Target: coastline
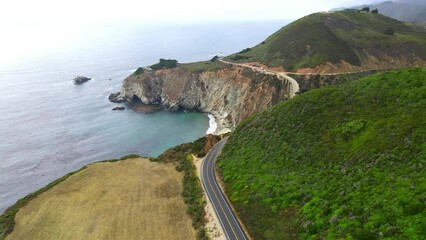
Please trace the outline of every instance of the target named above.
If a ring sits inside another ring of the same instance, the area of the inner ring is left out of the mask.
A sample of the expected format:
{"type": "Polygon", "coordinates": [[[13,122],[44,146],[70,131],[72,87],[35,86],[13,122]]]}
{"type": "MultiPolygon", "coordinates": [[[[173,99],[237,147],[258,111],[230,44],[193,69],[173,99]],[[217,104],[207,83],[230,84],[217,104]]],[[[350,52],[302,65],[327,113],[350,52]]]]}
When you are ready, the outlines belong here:
{"type": "Polygon", "coordinates": [[[15,217],[18,212],[21,208],[25,206],[31,201],[36,198],[43,193],[48,191],[60,183],[66,180],[73,175],[78,173],[84,170],[89,166],[98,163],[109,162],[113,162],[131,159],[140,158],[140,155],[130,154],[117,159],[104,160],[96,162],[90,163],[78,169],[79,170],[72,171],[52,181],[43,187],[31,193],[30,193],[16,201],[13,205],[9,206],[4,212],[0,213],[0,239],[3,239],[13,231],[15,224],[15,217]]]}
{"type": "Polygon", "coordinates": [[[225,119],[227,115],[226,112],[223,117],[222,115],[217,112],[211,111],[213,112],[205,112],[208,114],[209,118],[209,128],[206,133],[207,134],[209,134],[209,130],[212,128],[211,121],[212,123],[212,119],[214,119],[214,125],[216,125],[215,130],[210,134],[216,135],[220,135],[231,132],[231,130],[225,119]]]}
{"type": "Polygon", "coordinates": [[[75,173],[31,200],[16,212],[13,221],[13,226],[9,225],[8,231],[3,236],[0,228],[0,239],[32,239],[42,235],[46,239],[63,239],[70,235],[78,239],[101,239],[106,235],[116,238],[123,234],[132,239],[136,239],[139,235],[144,235],[151,239],[195,239],[196,233],[191,218],[187,213],[188,208],[181,193],[183,189],[182,182],[183,174],[176,171],[174,163],[160,164],[147,159],[135,156],[124,161],[103,161],[85,166],[84,170],[75,173]],[[145,181],[144,185],[140,185],[140,173],[154,181],[145,181]],[[177,223],[172,225],[169,224],[170,216],[174,216],[177,223]],[[44,224],[47,216],[54,224],[44,224]],[[104,200],[99,204],[99,196],[104,200]],[[116,228],[110,226],[126,226],[116,228]],[[89,228],[94,231],[85,231],[89,228]],[[123,211],[123,205],[127,211],[123,211]],[[55,211],[58,207],[61,211],[55,211]],[[129,223],[128,219],[133,219],[129,223]]]}
{"type": "Polygon", "coordinates": [[[208,113],[207,114],[207,115],[209,119],[209,127],[206,132],[206,135],[215,133],[218,127],[216,120],[216,119],[212,114],[208,113]]]}
{"type": "MultiPolygon", "coordinates": [[[[58,184],[63,182],[75,174],[91,166],[101,163],[108,163],[121,162],[124,160],[140,158],[144,158],[138,155],[130,154],[116,159],[97,161],[86,165],[76,171],[71,172],[55,180],[44,187],[30,194],[19,200],[13,205],[8,208],[4,213],[0,214],[0,239],[4,239],[12,233],[16,226],[15,218],[19,211],[24,207],[42,194],[51,190],[58,184]]],[[[199,152],[204,151],[204,147],[202,145],[201,147],[194,142],[184,144],[192,152],[199,152]]],[[[166,158],[170,158],[168,160],[164,159],[159,162],[158,158],[154,159],[150,158],[150,161],[153,162],[176,163],[177,159],[173,159],[173,156],[169,156],[166,154],[166,158]]],[[[173,147],[162,153],[164,154],[168,151],[182,151],[182,155],[184,151],[180,149],[174,150],[177,147],[173,147]]],[[[180,171],[173,167],[173,171],[181,172],[180,171]]],[[[185,174],[191,173],[193,171],[186,171],[185,174]]],[[[213,114],[209,119],[213,120],[213,114]]],[[[200,142],[200,139],[196,140],[196,141],[200,142]]],[[[215,120],[211,122],[216,123],[215,120]]],[[[216,226],[212,229],[215,230],[216,226]]],[[[207,138],[205,136],[201,138],[207,138]]]]}

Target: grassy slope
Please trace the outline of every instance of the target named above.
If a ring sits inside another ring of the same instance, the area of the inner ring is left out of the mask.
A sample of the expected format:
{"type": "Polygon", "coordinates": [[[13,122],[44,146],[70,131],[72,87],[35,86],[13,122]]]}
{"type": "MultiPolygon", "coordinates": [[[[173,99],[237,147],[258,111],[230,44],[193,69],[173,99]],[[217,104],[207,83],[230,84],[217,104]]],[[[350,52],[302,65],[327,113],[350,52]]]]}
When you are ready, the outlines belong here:
{"type": "Polygon", "coordinates": [[[222,137],[210,135],[210,136],[201,138],[191,143],[182,144],[167,150],[157,158],[151,160],[161,162],[172,162],[177,163],[176,170],[180,172],[183,171],[184,175],[183,182],[183,190],[182,195],[186,204],[188,205],[188,209],[187,213],[192,216],[192,225],[197,231],[197,239],[202,240],[208,239],[204,226],[205,216],[204,208],[206,204],[203,195],[202,187],[198,177],[196,169],[192,161],[193,161],[191,154],[193,154],[199,157],[204,157],[207,147],[211,147],[221,139],[222,137]]]}
{"type": "Polygon", "coordinates": [[[419,239],[426,234],[426,173],[424,169],[426,162],[426,68],[395,71],[376,75],[342,85],[313,90],[251,117],[239,125],[228,141],[219,160],[219,171],[225,183],[227,192],[254,239],[382,239],[419,239]]]}
{"type": "Polygon", "coordinates": [[[138,239],[142,236],[147,239],[195,239],[195,232],[191,224],[191,219],[186,213],[187,208],[181,196],[182,186],[181,180],[183,175],[176,172],[173,164],[163,164],[153,163],[146,159],[139,158],[123,161],[98,163],[89,165],[86,169],[73,175],[50,190],[37,197],[20,210],[16,216],[16,228],[6,239],[131,239],[138,239]]]}
{"type": "Polygon", "coordinates": [[[353,8],[359,9],[363,9],[362,8],[367,6],[371,9],[378,9],[381,14],[397,19],[401,21],[409,22],[426,23],[426,6],[423,1],[423,5],[410,3],[398,2],[387,1],[379,4],[357,6],[353,8]]]}
{"type": "MultiPolygon", "coordinates": [[[[201,157],[205,155],[206,148],[213,145],[220,140],[220,137],[214,136],[209,136],[208,138],[204,137],[193,142],[180,145],[168,150],[156,159],[150,159],[157,162],[176,163],[176,170],[184,173],[182,195],[188,208],[187,213],[192,217],[192,225],[197,232],[196,239],[208,239],[204,227],[204,218],[205,214],[204,209],[205,203],[203,197],[201,185],[196,174],[195,166],[193,164],[191,160],[191,153],[201,157]]],[[[15,224],[15,218],[18,211],[43,193],[49,191],[55,186],[66,180],[71,176],[87,168],[84,167],[79,170],[68,174],[54,181],[43,188],[21,199],[15,204],[7,209],[3,215],[0,215],[0,239],[4,239],[14,230],[15,224]]],[[[102,162],[113,162],[140,157],[137,155],[130,155],[117,159],[107,160],[102,162]]]]}
{"type": "MultiPolygon", "coordinates": [[[[13,205],[6,210],[0,217],[0,239],[5,239],[7,235],[13,231],[15,224],[15,219],[16,215],[20,208],[26,206],[29,202],[37,197],[41,194],[49,190],[55,186],[69,178],[71,176],[87,168],[85,166],[76,171],[71,172],[60,178],[50,183],[44,187],[30,194],[19,200],[13,205]]],[[[140,157],[137,155],[132,155],[125,156],[119,159],[107,160],[103,162],[112,162],[140,157]]]]}
{"type": "MultiPolygon", "coordinates": [[[[176,165],[176,171],[184,173],[182,195],[187,206],[188,207],[187,212],[192,218],[192,225],[197,232],[195,237],[198,239],[208,239],[204,226],[204,218],[205,214],[204,209],[205,203],[203,197],[201,184],[198,179],[194,164],[192,162],[192,158],[191,153],[199,157],[203,157],[210,148],[223,137],[210,135],[209,136],[201,138],[191,143],[181,144],[166,151],[157,158],[150,160],[154,162],[173,163],[176,165]]],[[[49,191],[55,186],[61,183],[77,173],[78,173],[87,168],[86,166],[76,171],[68,174],[52,182],[45,187],[34,192],[19,200],[12,206],[7,209],[3,215],[0,215],[0,240],[5,238],[14,230],[15,224],[15,218],[18,211],[43,193],[49,191]]],[[[115,162],[135,158],[141,158],[137,155],[131,154],[118,159],[114,159],[102,161],[100,162],[115,162]]]]}
{"type": "Polygon", "coordinates": [[[316,13],[302,18],[284,27],[247,52],[232,55],[226,58],[231,59],[237,55],[248,58],[241,60],[245,62],[256,61],[271,66],[282,66],[288,70],[294,70],[298,68],[313,67],[329,62],[338,63],[342,60],[359,67],[364,57],[364,50],[376,57],[383,53],[394,57],[411,55],[412,52],[421,57],[426,56],[426,31],[418,32],[420,28],[414,28],[409,25],[382,15],[349,10],[330,13],[316,13]],[[391,36],[384,34],[384,31],[389,28],[395,30],[395,35],[391,36]]]}
{"type": "Polygon", "coordinates": [[[219,61],[213,61],[213,62],[209,60],[210,61],[204,61],[189,63],[179,64],[179,66],[187,71],[195,73],[200,73],[206,71],[215,71],[223,69],[229,67],[229,66],[219,61]]]}

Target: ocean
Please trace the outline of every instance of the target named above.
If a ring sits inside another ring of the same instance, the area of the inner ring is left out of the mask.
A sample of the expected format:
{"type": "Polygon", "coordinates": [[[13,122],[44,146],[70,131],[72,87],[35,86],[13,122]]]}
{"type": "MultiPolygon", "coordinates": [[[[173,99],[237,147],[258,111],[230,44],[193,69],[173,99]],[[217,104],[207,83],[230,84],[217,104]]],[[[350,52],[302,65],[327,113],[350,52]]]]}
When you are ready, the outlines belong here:
{"type": "Polygon", "coordinates": [[[58,178],[89,163],[116,158],[132,153],[150,157],[157,156],[167,149],[178,144],[192,141],[206,134],[216,124],[206,114],[162,111],[154,113],[138,113],[128,109],[121,111],[110,110],[119,104],[112,103],[107,100],[109,94],[120,90],[123,79],[139,67],[154,64],[161,58],[176,59],[180,62],[207,60],[218,54],[226,55],[257,44],[288,22],[284,21],[258,23],[235,23],[152,26],[117,24],[113,25],[76,27],[72,26],[0,26],[0,30],[7,39],[0,42],[0,136],[0,214],[19,199],[58,178]],[[84,75],[94,79],[80,85],[75,85],[71,82],[75,75],[84,75]]]}

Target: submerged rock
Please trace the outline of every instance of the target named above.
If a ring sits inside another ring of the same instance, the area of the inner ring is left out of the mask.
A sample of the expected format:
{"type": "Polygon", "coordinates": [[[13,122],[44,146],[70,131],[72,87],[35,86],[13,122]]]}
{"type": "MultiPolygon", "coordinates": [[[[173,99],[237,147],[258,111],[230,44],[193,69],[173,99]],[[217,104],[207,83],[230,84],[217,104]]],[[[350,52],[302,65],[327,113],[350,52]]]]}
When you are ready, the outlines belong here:
{"type": "Polygon", "coordinates": [[[115,107],[111,110],[115,111],[118,110],[125,110],[125,107],[121,106],[117,106],[119,107],[115,107]]]}
{"type": "Polygon", "coordinates": [[[84,76],[76,76],[73,80],[74,84],[81,84],[90,80],[92,79],[84,76]]]}
{"type": "Polygon", "coordinates": [[[163,109],[163,106],[158,104],[149,104],[149,105],[141,103],[142,102],[132,102],[130,105],[130,107],[133,111],[143,113],[151,113],[159,111],[163,109]]]}
{"type": "Polygon", "coordinates": [[[111,93],[108,98],[110,102],[123,102],[127,100],[121,96],[120,93],[121,92],[117,92],[115,93],[111,93]]]}

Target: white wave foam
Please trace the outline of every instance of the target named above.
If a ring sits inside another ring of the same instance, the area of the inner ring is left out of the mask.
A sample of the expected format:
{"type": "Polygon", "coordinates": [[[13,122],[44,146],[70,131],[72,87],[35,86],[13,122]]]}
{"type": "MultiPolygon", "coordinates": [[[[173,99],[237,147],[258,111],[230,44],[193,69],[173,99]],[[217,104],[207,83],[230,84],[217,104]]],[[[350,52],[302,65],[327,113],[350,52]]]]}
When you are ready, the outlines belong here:
{"type": "Polygon", "coordinates": [[[217,122],[216,124],[215,118],[212,114],[208,114],[209,122],[209,127],[207,131],[206,130],[206,134],[212,134],[216,131],[217,127],[217,122]]]}

